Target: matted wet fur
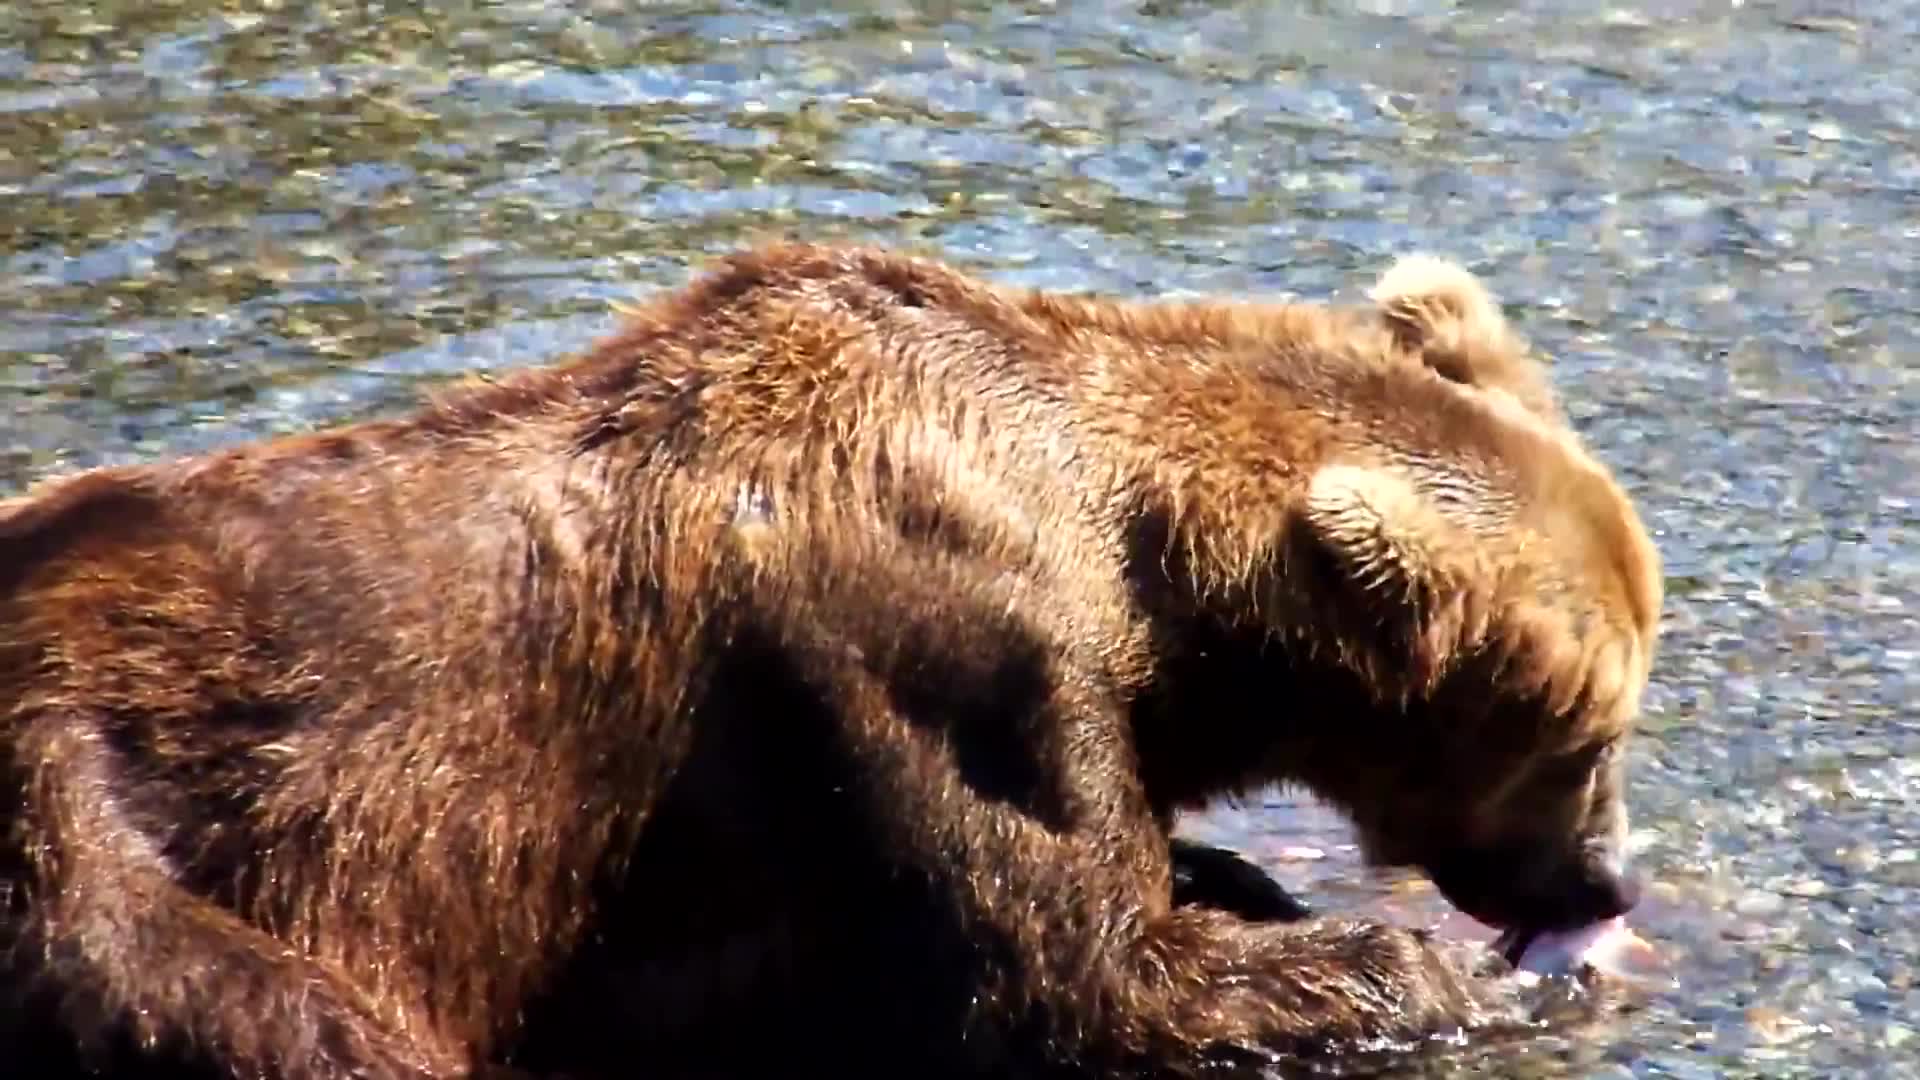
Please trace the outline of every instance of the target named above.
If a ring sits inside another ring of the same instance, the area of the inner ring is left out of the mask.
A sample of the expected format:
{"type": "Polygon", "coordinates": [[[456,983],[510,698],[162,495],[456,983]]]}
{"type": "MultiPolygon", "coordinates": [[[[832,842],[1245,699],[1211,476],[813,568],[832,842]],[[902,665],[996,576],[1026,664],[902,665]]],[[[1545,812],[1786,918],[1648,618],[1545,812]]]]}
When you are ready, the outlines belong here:
{"type": "Polygon", "coordinates": [[[0,506],[0,885],[6,904],[0,1059],[46,1077],[72,1067],[70,1037],[113,1075],[450,1078],[497,1065],[574,1076],[733,1076],[826,1067],[843,1076],[1195,1076],[1210,1063],[1315,1053],[1514,1019],[1501,967],[1392,927],[1333,916],[1267,922],[1173,899],[1168,832],[1176,811],[1278,781],[1303,785],[1352,815],[1371,859],[1423,868],[1461,906],[1495,924],[1568,925],[1624,908],[1618,754],[1647,676],[1661,596],[1656,556],[1627,499],[1564,424],[1541,373],[1471,275],[1437,259],[1403,261],[1360,307],[1211,302],[1135,304],[995,287],[938,265],[879,251],[785,246],[750,251],[630,313],[623,328],[579,358],[452,390],[411,416],[54,481],[0,506]]]}

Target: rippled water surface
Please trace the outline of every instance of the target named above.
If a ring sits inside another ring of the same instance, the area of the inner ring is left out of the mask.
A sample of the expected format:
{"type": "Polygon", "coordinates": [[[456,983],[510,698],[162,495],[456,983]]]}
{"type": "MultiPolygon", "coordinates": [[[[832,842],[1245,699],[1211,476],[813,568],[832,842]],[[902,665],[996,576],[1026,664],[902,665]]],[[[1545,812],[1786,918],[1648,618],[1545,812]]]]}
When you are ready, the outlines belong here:
{"type": "MultiPolygon", "coordinates": [[[[695,261],[767,233],[866,238],[935,251],[1005,280],[1132,294],[1211,291],[1351,295],[1395,253],[1421,247],[1454,255],[1489,277],[1529,336],[1552,352],[1576,423],[1640,499],[1667,561],[1671,602],[1632,791],[1639,861],[1658,884],[1639,921],[1670,955],[1680,982],[1608,1032],[1540,1038],[1486,1060],[1430,1068],[1524,1076],[1920,1076],[1920,706],[1920,380],[1914,303],[1920,234],[1920,7],[1897,0],[1804,3],[1355,0],[1349,3],[669,4],[629,0],[390,3],[14,0],[0,4],[0,491],[55,468],[144,456],[391,409],[450,373],[551,357],[609,325],[609,302],[680,281],[695,261]]],[[[1319,905],[1435,910],[1416,887],[1358,876],[1340,824],[1313,806],[1280,799],[1194,825],[1250,851],[1319,905]]]]}

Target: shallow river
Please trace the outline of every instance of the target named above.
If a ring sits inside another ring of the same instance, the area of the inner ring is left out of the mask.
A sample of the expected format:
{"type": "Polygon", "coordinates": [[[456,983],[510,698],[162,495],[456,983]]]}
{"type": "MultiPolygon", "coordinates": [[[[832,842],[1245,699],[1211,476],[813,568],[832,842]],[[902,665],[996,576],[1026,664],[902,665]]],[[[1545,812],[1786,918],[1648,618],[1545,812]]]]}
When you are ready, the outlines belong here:
{"type": "MultiPolygon", "coordinates": [[[[1640,500],[1667,562],[1670,608],[1631,789],[1638,862],[1657,884],[1638,918],[1679,978],[1616,1026],[1423,1065],[1423,1075],[1920,1077],[1920,375],[1915,298],[1920,279],[1920,5],[1891,0],[1813,3],[1359,0],[1344,3],[652,4],[637,0],[270,3],[257,0],[0,0],[0,491],[55,468],[149,455],[393,408],[450,373],[551,357],[609,325],[609,303],[679,281],[702,255],[781,231],[921,245],[1006,280],[1121,292],[1353,293],[1396,252],[1419,247],[1456,255],[1490,278],[1529,337],[1549,351],[1577,424],[1640,500]]],[[[1244,847],[1317,904],[1436,911],[1417,884],[1358,876],[1341,824],[1314,806],[1278,797],[1196,823],[1193,830],[1244,847]]]]}

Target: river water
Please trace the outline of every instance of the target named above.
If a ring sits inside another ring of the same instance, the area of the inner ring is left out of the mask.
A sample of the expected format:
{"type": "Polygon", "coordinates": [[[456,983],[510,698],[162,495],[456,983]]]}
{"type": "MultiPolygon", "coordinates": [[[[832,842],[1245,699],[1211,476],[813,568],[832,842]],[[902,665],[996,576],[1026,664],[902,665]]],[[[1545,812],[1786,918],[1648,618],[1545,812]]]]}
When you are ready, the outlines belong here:
{"type": "MultiPolygon", "coordinates": [[[[160,454],[392,409],[452,373],[550,358],[610,326],[609,303],[679,282],[699,259],[769,234],[865,239],[931,250],[1005,280],[1126,294],[1219,292],[1351,296],[1396,252],[1446,252],[1488,277],[1528,336],[1551,353],[1575,422],[1639,500],[1666,559],[1670,605],[1631,789],[1638,863],[1656,884],[1637,919],[1677,976],[1617,1025],[1420,1065],[1421,1075],[1862,1077],[1920,1075],[1920,681],[1920,377],[1914,312],[1920,244],[1920,5],[1889,1],[1352,0],[1344,3],[686,4],[629,0],[280,3],[257,0],[0,1],[0,491],[54,469],[160,454]]],[[[1417,883],[1359,875],[1341,823],[1313,804],[1280,796],[1194,823],[1193,831],[1246,848],[1319,907],[1370,906],[1434,915],[1417,883]]]]}

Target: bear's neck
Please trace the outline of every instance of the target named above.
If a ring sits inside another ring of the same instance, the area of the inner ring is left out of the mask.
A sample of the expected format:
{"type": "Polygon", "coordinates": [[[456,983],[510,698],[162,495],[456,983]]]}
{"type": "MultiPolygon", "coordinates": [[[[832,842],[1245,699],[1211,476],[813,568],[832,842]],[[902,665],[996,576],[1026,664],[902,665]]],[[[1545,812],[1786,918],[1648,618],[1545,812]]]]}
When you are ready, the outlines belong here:
{"type": "Polygon", "coordinates": [[[1272,589],[1310,477],[1348,438],[1353,422],[1321,404],[1332,399],[1325,371],[1308,358],[1295,371],[1237,340],[1172,343],[1103,342],[1096,338],[1078,362],[1080,438],[1097,444],[1101,456],[1118,464],[1110,497],[1126,531],[1141,585],[1157,576],[1162,594],[1157,600],[1171,610],[1188,614],[1246,608],[1272,589]]]}

